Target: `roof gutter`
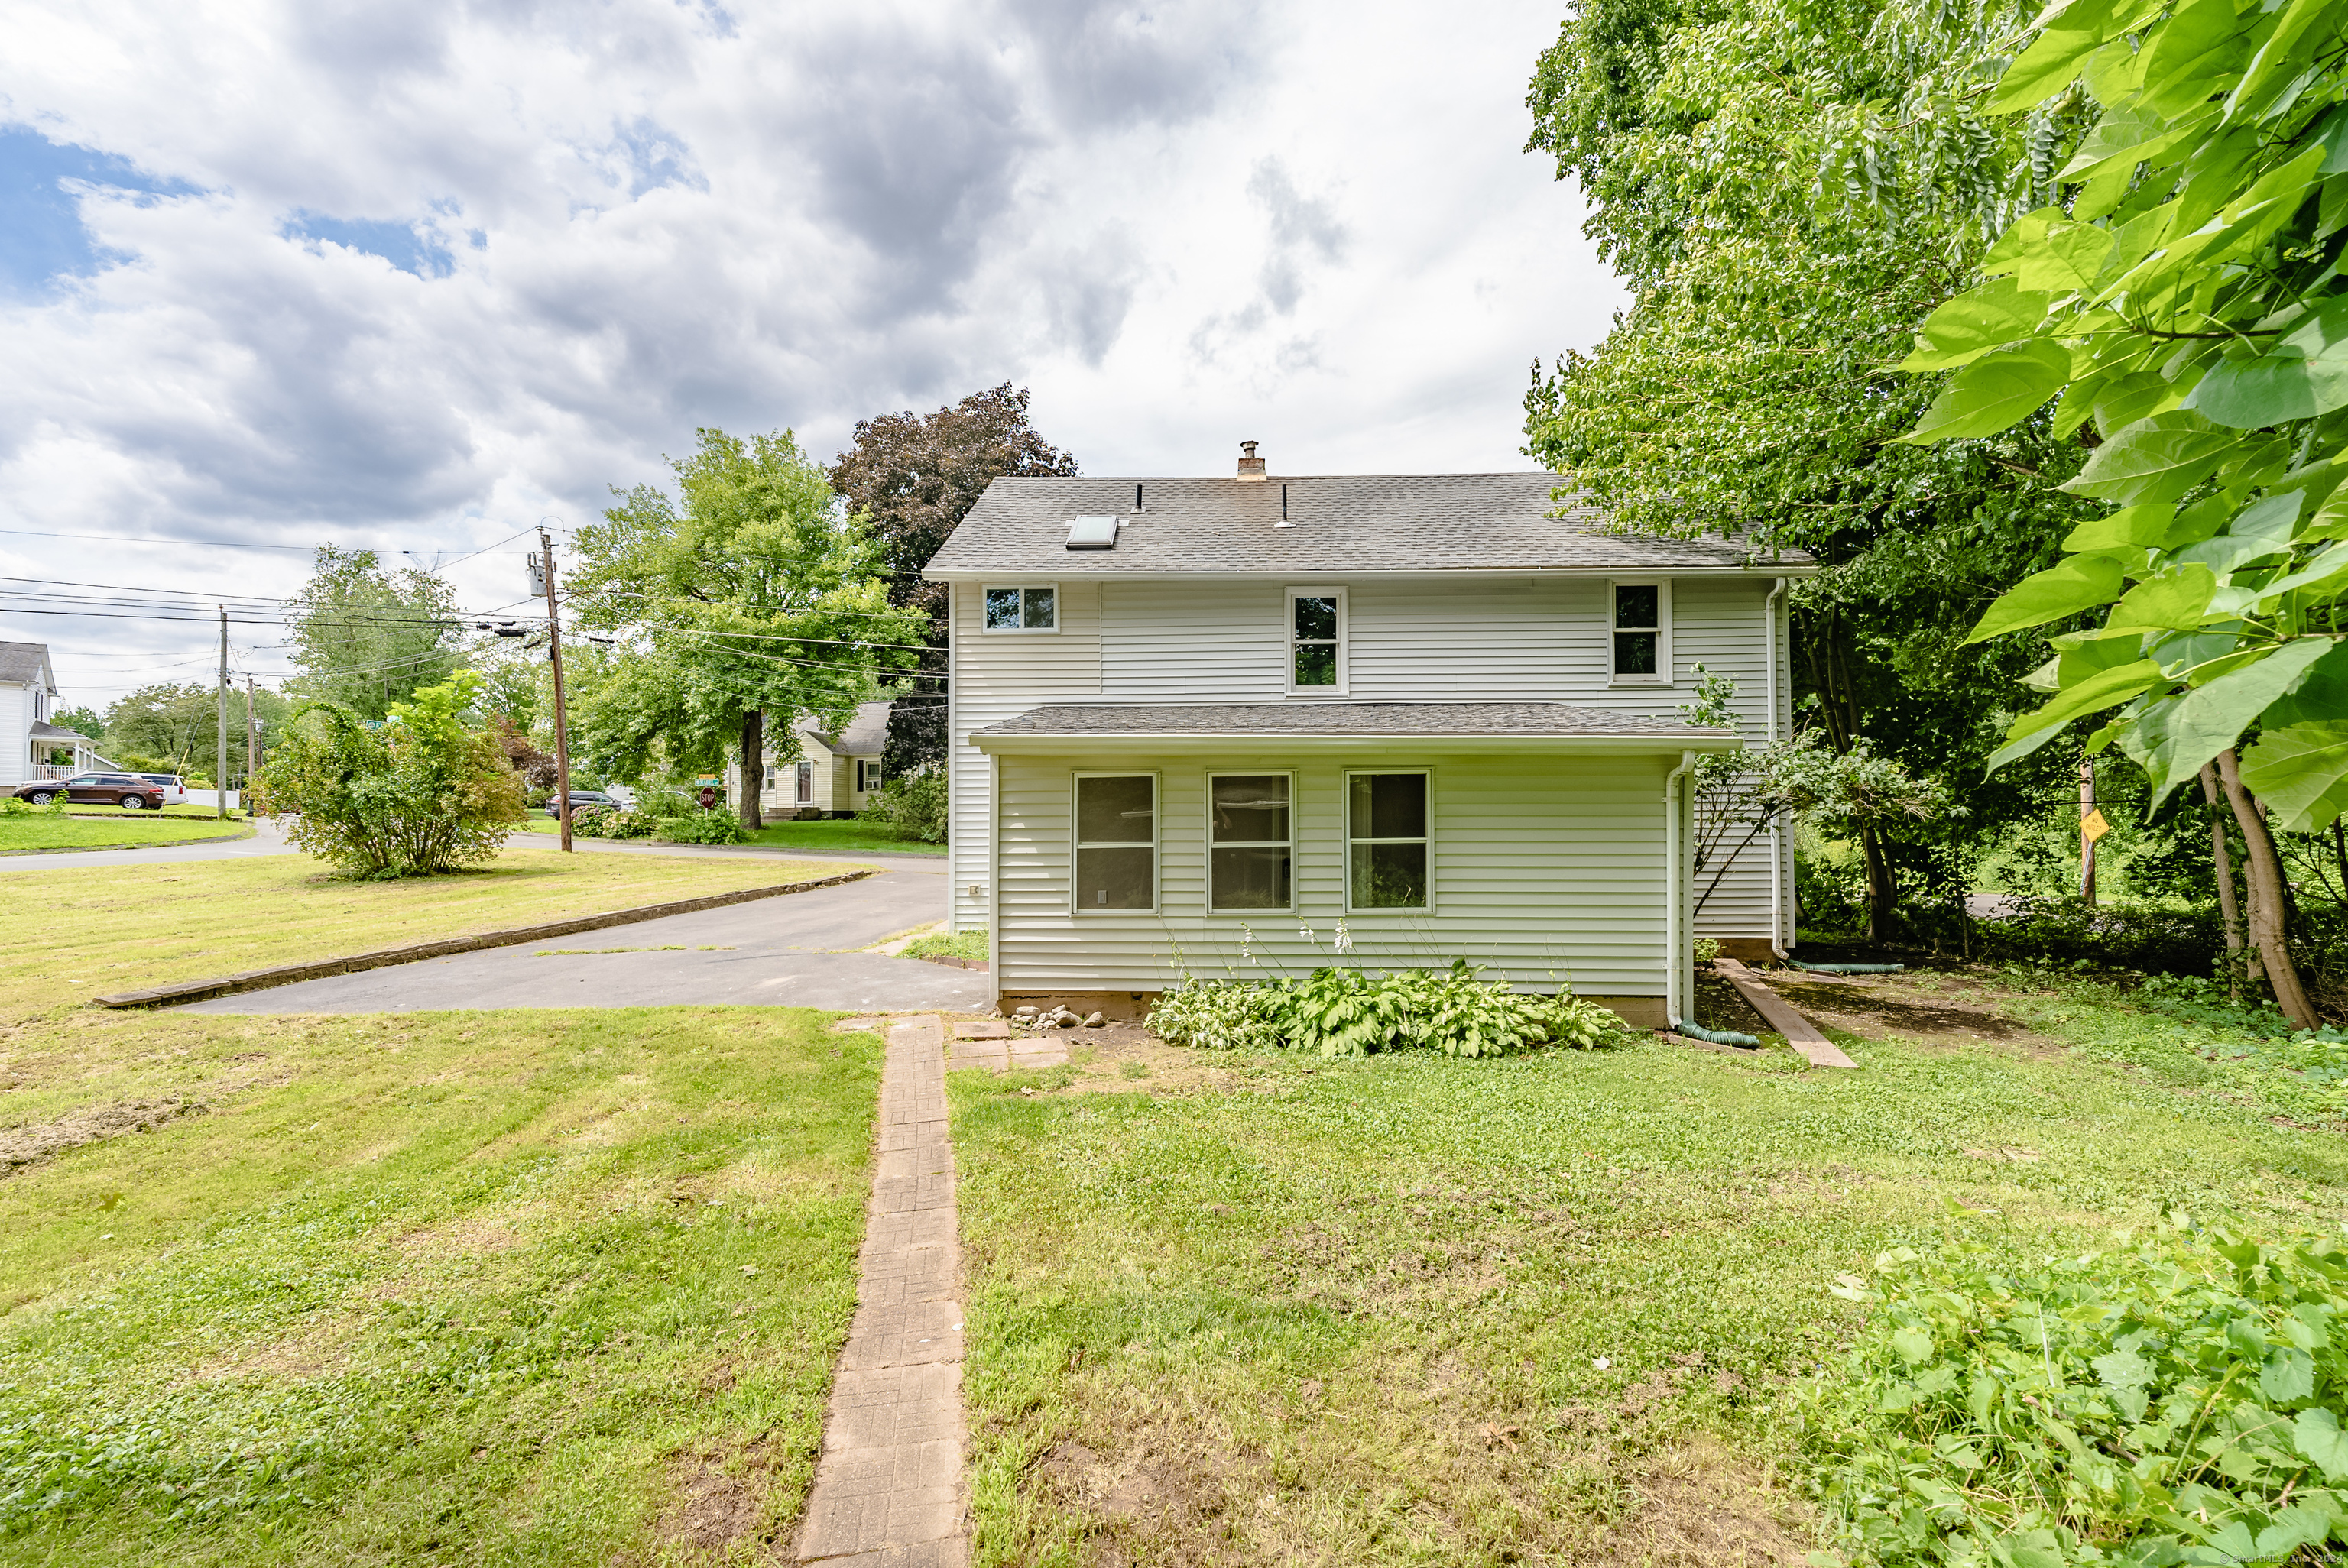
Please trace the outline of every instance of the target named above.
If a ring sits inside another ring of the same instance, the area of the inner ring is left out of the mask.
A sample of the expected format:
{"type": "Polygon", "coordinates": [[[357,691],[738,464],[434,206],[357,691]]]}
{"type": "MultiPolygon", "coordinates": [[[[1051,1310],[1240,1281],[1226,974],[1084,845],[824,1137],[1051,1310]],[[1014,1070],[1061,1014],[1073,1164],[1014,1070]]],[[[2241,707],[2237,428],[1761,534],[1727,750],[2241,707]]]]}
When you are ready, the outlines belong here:
{"type": "Polygon", "coordinates": [[[1689,999],[1682,971],[1692,956],[1692,943],[1683,923],[1684,887],[1682,813],[1680,807],[1681,781],[1689,777],[1696,765],[1697,753],[1684,750],[1680,764],[1665,777],[1663,798],[1666,817],[1667,866],[1666,876],[1666,1011],[1669,1029],[1678,1030],[1685,1015],[1682,1008],[1689,999]]]}
{"type": "Polygon", "coordinates": [[[1095,579],[1118,581],[1294,582],[1302,570],[1318,579],[1353,578],[1457,579],[1467,578],[1621,579],[1629,574],[1659,577],[1781,578],[1813,575],[1823,569],[1818,564],[1778,562],[1731,566],[1627,562],[1601,567],[1514,566],[1392,569],[1314,561],[1278,570],[1250,571],[1156,570],[1113,568],[1098,554],[1084,552],[1080,560],[1032,562],[983,569],[924,569],[922,579],[940,582],[996,583],[1042,579],[1095,579]]]}

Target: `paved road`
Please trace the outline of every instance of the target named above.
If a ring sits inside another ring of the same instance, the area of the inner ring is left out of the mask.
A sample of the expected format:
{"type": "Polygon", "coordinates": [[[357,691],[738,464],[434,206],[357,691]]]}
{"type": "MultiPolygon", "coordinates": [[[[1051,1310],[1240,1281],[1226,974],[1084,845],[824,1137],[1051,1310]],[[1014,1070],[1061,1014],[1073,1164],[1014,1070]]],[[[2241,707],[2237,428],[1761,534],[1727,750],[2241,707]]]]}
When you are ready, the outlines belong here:
{"type": "Polygon", "coordinates": [[[46,871],[82,866],[99,867],[136,866],[287,854],[295,852],[269,821],[261,819],[253,836],[149,849],[0,855],[0,872],[46,871]]]}
{"type": "Polygon", "coordinates": [[[995,998],[988,975],[918,960],[887,958],[854,950],[941,917],[948,903],[944,867],[894,866],[859,882],[549,940],[309,981],[191,1004],[185,1010],[212,1013],[360,1013],[523,1008],[707,1005],[788,1005],[857,1010],[985,1010],[995,998]],[[681,949],[537,955],[547,949],[664,948],[681,949]]]}

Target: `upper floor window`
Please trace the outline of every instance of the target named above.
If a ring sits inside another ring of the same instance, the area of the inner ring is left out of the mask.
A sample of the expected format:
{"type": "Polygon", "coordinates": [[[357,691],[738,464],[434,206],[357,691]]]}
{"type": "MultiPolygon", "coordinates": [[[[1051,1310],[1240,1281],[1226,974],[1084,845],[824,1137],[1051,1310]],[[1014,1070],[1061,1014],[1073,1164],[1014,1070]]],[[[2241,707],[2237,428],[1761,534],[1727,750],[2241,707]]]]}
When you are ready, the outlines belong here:
{"type": "Polygon", "coordinates": [[[988,587],[983,590],[984,629],[988,631],[1056,631],[1056,589],[1047,586],[1020,586],[1016,587],[988,587]]]}
{"type": "Polygon", "coordinates": [[[859,760],[856,764],[856,790],[860,793],[867,793],[879,788],[881,782],[881,763],[877,760],[859,760]]]}
{"type": "Polygon", "coordinates": [[[1341,589],[1292,589],[1289,590],[1289,691],[1298,692],[1341,692],[1345,689],[1346,665],[1344,648],[1347,590],[1341,589]]]}
{"type": "Polygon", "coordinates": [[[1637,583],[1618,582],[1612,586],[1611,643],[1611,678],[1615,683],[1670,683],[1669,614],[1670,600],[1668,582],[1637,583]]]}

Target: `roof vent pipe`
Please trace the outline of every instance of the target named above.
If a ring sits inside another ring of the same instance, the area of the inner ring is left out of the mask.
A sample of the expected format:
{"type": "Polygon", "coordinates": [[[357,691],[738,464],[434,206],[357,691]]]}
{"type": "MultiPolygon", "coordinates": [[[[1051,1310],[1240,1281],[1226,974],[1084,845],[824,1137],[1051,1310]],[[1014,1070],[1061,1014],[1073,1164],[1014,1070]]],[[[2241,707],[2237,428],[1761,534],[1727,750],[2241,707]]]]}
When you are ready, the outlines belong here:
{"type": "Polygon", "coordinates": [[[1287,528],[1294,527],[1289,517],[1288,484],[1282,483],[1281,494],[1281,521],[1274,525],[1274,528],[1287,528]]]}
{"type": "Polygon", "coordinates": [[[1241,442],[1241,455],[1238,461],[1237,478],[1242,481],[1262,481],[1267,479],[1266,460],[1256,455],[1259,443],[1252,439],[1241,442]]]}

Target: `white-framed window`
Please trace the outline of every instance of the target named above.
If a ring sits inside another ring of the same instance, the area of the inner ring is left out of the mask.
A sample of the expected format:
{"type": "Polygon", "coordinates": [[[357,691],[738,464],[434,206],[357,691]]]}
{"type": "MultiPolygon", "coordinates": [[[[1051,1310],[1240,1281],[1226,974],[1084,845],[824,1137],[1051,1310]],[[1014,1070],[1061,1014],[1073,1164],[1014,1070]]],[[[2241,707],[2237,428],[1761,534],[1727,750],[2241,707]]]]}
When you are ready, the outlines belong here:
{"type": "Polygon", "coordinates": [[[812,804],[814,798],[814,763],[803,760],[796,764],[796,780],[795,801],[800,804],[812,804]]]}
{"type": "Polygon", "coordinates": [[[1072,907],[1076,913],[1153,911],[1157,905],[1158,777],[1154,773],[1124,774],[1084,773],[1073,775],[1072,907]]]}
{"type": "Polygon", "coordinates": [[[1643,582],[1619,581],[1610,584],[1609,623],[1609,659],[1610,684],[1672,684],[1671,618],[1671,584],[1667,579],[1643,582]]]}
{"type": "Polygon", "coordinates": [[[856,764],[856,790],[860,793],[868,793],[880,787],[881,781],[881,765],[880,760],[869,759],[859,759],[856,764]]]}
{"type": "Polygon", "coordinates": [[[987,632],[1056,632],[1057,629],[1057,603],[1056,585],[985,586],[983,589],[983,630],[987,632]]]}
{"type": "Polygon", "coordinates": [[[1209,773],[1209,908],[1215,912],[1285,911],[1293,907],[1293,775],[1286,773],[1209,773]]]}
{"type": "Polygon", "coordinates": [[[1428,908],[1431,887],[1431,774],[1424,769],[1346,773],[1347,907],[1352,911],[1428,908]]]}
{"type": "Polygon", "coordinates": [[[1288,692],[1303,694],[1342,694],[1347,689],[1347,591],[1344,588],[1299,587],[1287,589],[1288,692]]]}

